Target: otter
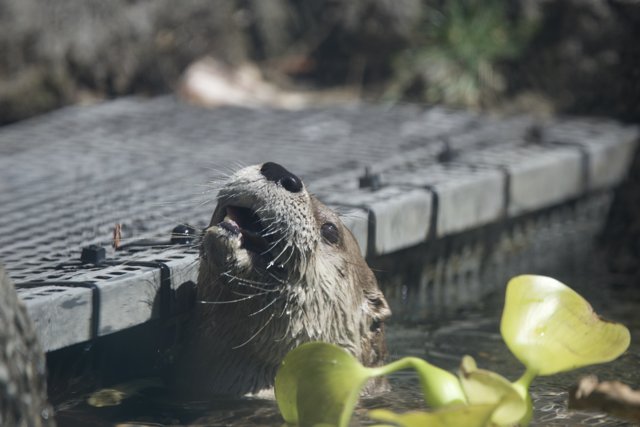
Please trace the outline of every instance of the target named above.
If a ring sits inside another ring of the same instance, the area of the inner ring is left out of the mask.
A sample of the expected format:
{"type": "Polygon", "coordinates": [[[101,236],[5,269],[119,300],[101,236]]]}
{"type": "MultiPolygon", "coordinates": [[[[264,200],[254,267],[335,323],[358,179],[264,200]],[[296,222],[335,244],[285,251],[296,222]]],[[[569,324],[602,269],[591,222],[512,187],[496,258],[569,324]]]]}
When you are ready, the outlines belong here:
{"type": "MultiPolygon", "coordinates": [[[[361,255],[357,241],[338,215],[309,193],[301,179],[277,163],[268,162],[241,169],[230,177],[218,193],[217,202],[210,224],[203,234],[197,289],[198,300],[188,327],[182,353],[178,360],[175,380],[182,393],[201,396],[254,394],[272,389],[277,369],[288,352],[304,342],[322,341],[341,345],[367,366],[381,365],[386,356],[383,322],[392,314],[374,275],[361,255]]],[[[370,388],[380,387],[373,383],[370,388]]]]}

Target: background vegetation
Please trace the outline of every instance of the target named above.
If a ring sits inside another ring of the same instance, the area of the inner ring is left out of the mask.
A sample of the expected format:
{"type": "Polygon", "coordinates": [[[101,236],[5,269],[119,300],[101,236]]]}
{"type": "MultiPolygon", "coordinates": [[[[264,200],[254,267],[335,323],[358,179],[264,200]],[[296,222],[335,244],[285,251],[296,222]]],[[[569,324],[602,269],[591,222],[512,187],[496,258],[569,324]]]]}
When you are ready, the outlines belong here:
{"type": "Polygon", "coordinates": [[[628,0],[589,1],[571,0],[548,0],[540,3],[524,0],[240,0],[226,1],[186,0],[178,4],[167,0],[64,0],[43,3],[36,0],[4,0],[0,7],[0,123],[7,123],[64,105],[136,93],[155,94],[173,91],[183,71],[191,62],[209,55],[233,66],[248,62],[256,63],[267,77],[283,86],[316,90],[341,88],[370,100],[412,101],[507,111],[562,112],[613,116],[632,121],[640,120],[640,49],[637,42],[640,31],[640,3],[628,0]]]}

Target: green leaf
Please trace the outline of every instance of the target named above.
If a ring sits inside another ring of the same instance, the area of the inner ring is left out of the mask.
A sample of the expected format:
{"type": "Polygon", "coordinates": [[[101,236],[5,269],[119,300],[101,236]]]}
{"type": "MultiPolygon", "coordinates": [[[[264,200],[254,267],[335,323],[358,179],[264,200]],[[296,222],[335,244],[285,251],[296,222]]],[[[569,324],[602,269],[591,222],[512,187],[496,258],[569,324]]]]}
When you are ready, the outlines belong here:
{"type": "Polygon", "coordinates": [[[465,395],[463,390],[457,377],[451,373],[445,370],[431,364],[422,359],[415,357],[405,357],[389,364],[379,367],[368,369],[376,376],[385,375],[397,371],[410,368],[414,369],[418,375],[423,391],[426,404],[431,407],[437,408],[448,405],[466,403],[465,395]]]}
{"type": "Polygon", "coordinates": [[[275,394],[279,409],[287,423],[296,425],[309,426],[320,424],[347,426],[361,389],[372,374],[368,369],[362,366],[356,358],[340,347],[330,344],[318,342],[304,344],[291,351],[284,359],[275,379],[275,394]]]}
{"type": "Polygon", "coordinates": [[[470,356],[465,356],[462,361],[460,369],[460,381],[470,405],[489,405],[495,407],[490,419],[497,426],[509,426],[521,423],[527,416],[527,405],[528,391],[526,396],[522,396],[513,384],[499,374],[486,370],[478,369],[474,359],[470,356]]]}
{"type": "Polygon", "coordinates": [[[496,405],[454,405],[431,412],[414,411],[402,414],[397,414],[391,411],[380,409],[369,411],[368,415],[373,419],[402,427],[448,427],[452,426],[481,427],[487,424],[496,405]]]}
{"type": "Polygon", "coordinates": [[[527,367],[528,375],[548,375],[589,365],[610,361],[616,358],[628,348],[630,341],[629,330],[623,325],[603,320],[593,310],[587,301],[574,291],[557,280],[548,277],[531,275],[523,275],[514,278],[508,283],[505,304],[501,322],[501,330],[502,336],[512,353],[527,367]]]}
{"type": "Polygon", "coordinates": [[[408,368],[416,370],[421,383],[427,404],[436,407],[467,402],[464,393],[456,376],[421,359],[414,357],[407,357],[380,367],[368,368],[361,365],[359,361],[345,350],[332,344],[316,342],[301,345],[286,356],[276,376],[275,383],[275,395],[281,413],[288,424],[311,425],[324,423],[341,426],[347,425],[358,399],[360,391],[368,379],[408,368]]]}

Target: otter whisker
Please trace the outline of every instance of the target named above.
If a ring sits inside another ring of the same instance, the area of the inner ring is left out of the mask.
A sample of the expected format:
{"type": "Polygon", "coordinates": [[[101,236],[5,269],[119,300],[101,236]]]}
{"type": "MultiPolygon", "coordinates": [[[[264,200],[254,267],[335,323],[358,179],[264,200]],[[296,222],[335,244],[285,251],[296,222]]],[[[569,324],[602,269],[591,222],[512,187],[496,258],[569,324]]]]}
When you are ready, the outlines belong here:
{"type": "Polygon", "coordinates": [[[266,253],[273,251],[282,241],[286,240],[286,237],[284,236],[282,237],[281,237],[277,240],[271,244],[265,252],[266,253]]]}
{"type": "Polygon", "coordinates": [[[266,229],[264,230],[268,232],[265,232],[261,233],[261,237],[265,238],[273,235],[276,235],[281,231],[276,229],[270,231],[266,229]]]}
{"type": "MultiPolygon", "coordinates": [[[[291,301],[291,298],[286,298],[284,306],[282,311],[278,317],[278,318],[282,318],[286,315],[285,314],[289,315],[290,314],[288,309],[291,301]]],[[[290,323],[287,323],[283,334],[280,338],[274,339],[275,342],[281,342],[288,336],[286,335],[290,335],[291,325],[290,323]]]]}
{"type": "Polygon", "coordinates": [[[282,241],[286,239],[285,237],[282,237],[273,243],[262,253],[263,255],[269,253],[275,249],[282,241]]]}
{"type": "Polygon", "coordinates": [[[277,301],[280,299],[281,295],[278,295],[270,302],[262,308],[248,315],[250,317],[254,316],[262,312],[271,306],[277,301]]]}
{"type": "Polygon", "coordinates": [[[301,271],[306,271],[307,267],[307,259],[306,252],[301,250],[299,250],[300,256],[299,261],[299,265],[298,270],[301,271]]]}
{"type": "MultiPolygon", "coordinates": [[[[160,207],[175,206],[178,204],[185,204],[194,205],[197,207],[201,207],[207,204],[215,202],[215,197],[211,197],[209,194],[201,193],[196,193],[190,198],[181,198],[177,200],[164,201],[160,201],[149,204],[154,207],[160,207]]],[[[170,218],[166,217],[168,219],[170,218]]]]}
{"type": "Polygon", "coordinates": [[[274,231],[284,233],[285,229],[279,224],[276,222],[272,222],[267,226],[265,227],[264,231],[266,232],[270,232],[274,231]]]}
{"type": "Polygon", "coordinates": [[[232,275],[228,273],[224,273],[221,275],[228,277],[233,281],[239,285],[266,292],[267,293],[280,292],[276,289],[268,289],[264,287],[256,285],[268,285],[268,283],[260,282],[256,281],[252,281],[248,279],[241,278],[232,275]]]}
{"type": "Polygon", "coordinates": [[[201,300],[197,301],[197,303],[202,304],[227,304],[236,303],[248,300],[256,297],[261,296],[266,294],[266,292],[264,293],[260,293],[248,295],[242,298],[236,299],[236,300],[214,301],[209,301],[201,300]]]}
{"type": "Polygon", "coordinates": [[[287,265],[288,261],[289,262],[296,251],[295,252],[295,248],[292,244],[291,246],[287,246],[291,248],[291,250],[289,256],[282,264],[283,265],[287,265]]]}
{"type": "Polygon", "coordinates": [[[272,267],[276,264],[278,260],[285,252],[290,246],[290,245],[288,242],[283,249],[274,259],[270,261],[267,267],[267,269],[271,268],[272,267]]]}
{"type": "MultiPolygon", "coordinates": [[[[268,224],[265,228],[265,231],[280,230],[282,230],[282,226],[278,223],[277,218],[260,217],[263,222],[268,222],[268,224]]],[[[259,216],[261,214],[257,213],[258,217],[259,216]]]]}
{"type": "Polygon", "coordinates": [[[266,226],[264,228],[263,232],[269,233],[276,232],[282,232],[283,228],[274,220],[264,218],[260,218],[263,224],[269,222],[267,221],[272,221],[266,226]]]}
{"type": "Polygon", "coordinates": [[[238,346],[233,347],[231,348],[235,350],[238,349],[246,345],[250,342],[261,332],[267,327],[275,315],[272,313],[271,315],[265,324],[255,333],[246,341],[238,346]]]}
{"type": "Polygon", "coordinates": [[[237,171],[247,165],[241,162],[236,160],[235,162],[221,164],[223,163],[209,162],[210,167],[206,168],[214,174],[214,179],[227,180],[233,176],[237,171]]]}
{"type": "MultiPolygon", "coordinates": [[[[272,293],[277,292],[277,290],[271,289],[267,289],[243,282],[242,280],[236,280],[232,283],[237,286],[242,286],[247,288],[256,290],[261,291],[261,295],[264,295],[268,293],[272,293]]],[[[243,294],[238,291],[233,292],[239,295],[243,294]]],[[[249,295],[251,294],[247,294],[245,295],[249,295]]]]}
{"type": "Polygon", "coordinates": [[[250,293],[242,292],[238,290],[231,290],[231,293],[238,296],[263,296],[267,294],[267,292],[250,293]]]}
{"type": "Polygon", "coordinates": [[[283,285],[287,285],[288,283],[288,282],[278,277],[274,274],[270,272],[267,272],[269,275],[271,277],[279,283],[283,285]]]}
{"type": "Polygon", "coordinates": [[[265,213],[271,211],[264,209],[257,208],[259,209],[256,210],[256,214],[260,216],[260,218],[271,223],[271,225],[276,225],[280,222],[278,217],[274,215],[270,216],[266,216],[265,213]]]}
{"type": "Polygon", "coordinates": [[[241,278],[233,275],[229,272],[224,272],[226,273],[222,273],[222,275],[238,280],[249,283],[257,285],[270,285],[266,282],[263,282],[255,280],[253,280],[245,278],[241,278]]]}
{"type": "MultiPolygon", "coordinates": [[[[263,238],[269,236],[280,234],[282,233],[282,229],[278,228],[266,227],[261,233],[261,235],[263,238]]],[[[279,239],[282,240],[283,236],[279,239]]]]}

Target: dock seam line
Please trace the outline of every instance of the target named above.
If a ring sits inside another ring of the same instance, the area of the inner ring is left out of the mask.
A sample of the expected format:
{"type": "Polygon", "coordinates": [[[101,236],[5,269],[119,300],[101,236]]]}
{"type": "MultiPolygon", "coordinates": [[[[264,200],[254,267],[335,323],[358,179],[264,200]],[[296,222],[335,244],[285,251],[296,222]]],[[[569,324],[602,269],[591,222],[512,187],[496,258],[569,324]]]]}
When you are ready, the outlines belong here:
{"type": "Polygon", "coordinates": [[[28,282],[16,283],[16,289],[28,289],[49,286],[55,286],[73,288],[86,288],[91,290],[92,294],[92,309],[90,321],[90,339],[94,339],[98,337],[100,325],[100,316],[101,318],[100,308],[101,304],[100,289],[96,283],[89,281],[30,281],[28,282]]]}
{"type": "Polygon", "coordinates": [[[171,272],[170,268],[166,263],[159,261],[132,261],[130,262],[126,262],[126,265],[146,267],[157,268],[160,270],[160,287],[159,291],[160,301],[160,311],[159,315],[160,319],[165,320],[168,318],[171,313],[171,272]]]}

